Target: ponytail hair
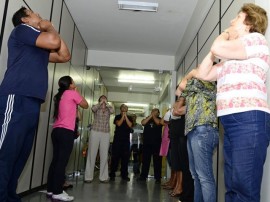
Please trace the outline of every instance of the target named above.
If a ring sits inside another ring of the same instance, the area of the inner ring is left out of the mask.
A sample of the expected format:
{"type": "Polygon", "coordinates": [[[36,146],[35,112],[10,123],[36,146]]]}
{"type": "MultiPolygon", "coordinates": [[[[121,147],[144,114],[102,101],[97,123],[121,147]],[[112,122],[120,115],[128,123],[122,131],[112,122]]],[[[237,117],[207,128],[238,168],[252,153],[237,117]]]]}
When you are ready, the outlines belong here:
{"type": "Polygon", "coordinates": [[[70,76],[64,76],[60,78],[58,82],[59,87],[58,92],[54,97],[54,111],[53,118],[56,119],[57,119],[59,111],[59,104],[62,96],[66,89],[67,90],[68,90],[70,86],[71,85],[73,80],[72,79],[70,76]]]}

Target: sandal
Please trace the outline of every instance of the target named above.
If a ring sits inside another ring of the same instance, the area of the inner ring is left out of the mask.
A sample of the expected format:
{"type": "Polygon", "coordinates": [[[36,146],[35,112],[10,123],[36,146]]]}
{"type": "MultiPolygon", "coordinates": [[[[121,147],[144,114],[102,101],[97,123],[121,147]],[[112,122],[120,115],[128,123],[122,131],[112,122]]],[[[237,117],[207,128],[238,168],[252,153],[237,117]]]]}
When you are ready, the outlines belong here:
{"type": "Polygon", "coordinates": [[[182,192],[178,193],[177,192],[173,192],[169,195],[172,197],[179,197],[180,196],[182,192]]]}
{"type": "Polygon", "coordinates": [[[172,190],[167,193],[170,195],[175,191],[172,190]]]}
{"type": "Polygon", "coordinates": [[[178,192],[174,191],[173,190],[171,194],[170,192],[170,196],[175,197],[179,197],[182,193],[182,191],[178,192]]]}
{"type": "Polygon", "coordinates": [[[169,186],[170,182],[168,181],[169,182],[162,183],[161,186],[164,187],[169,186]]]}
{"type": "Polygon", "coordinates": [[[175,188],[170,186],[166,186],[162,188],[166,190],[171,190],[175,188]]]}

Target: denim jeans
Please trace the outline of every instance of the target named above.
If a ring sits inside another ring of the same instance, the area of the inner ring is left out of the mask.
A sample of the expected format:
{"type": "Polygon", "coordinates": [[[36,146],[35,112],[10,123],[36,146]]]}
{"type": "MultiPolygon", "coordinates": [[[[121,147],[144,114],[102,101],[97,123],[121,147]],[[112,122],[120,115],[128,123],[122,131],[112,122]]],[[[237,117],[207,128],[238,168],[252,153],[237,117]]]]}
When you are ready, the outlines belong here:
{"type": "Polygon", "coordinates": [[[270,114],[260,111],[249,111],[247,112],[237,113],[220,117],[225,131],[224,138],[224,156],[225,164],[224,168],[226,192],[225,197],[226,202],[260,202],[260,194],[263,171],[263,167],[265,162],[270,136],[270,114]]]}
{"type": "Polygon", "coordinates": [[[191,173],[194,180],[194,202],[216,202],[216,185],[213,173],[213,154],[214,150],[218,144],[219,139],[218,134],[218,130],[209,125],[202,125],[196,127],[191,131],[187,134],[188,140],[188,146],[189,164],[191,173]]]}

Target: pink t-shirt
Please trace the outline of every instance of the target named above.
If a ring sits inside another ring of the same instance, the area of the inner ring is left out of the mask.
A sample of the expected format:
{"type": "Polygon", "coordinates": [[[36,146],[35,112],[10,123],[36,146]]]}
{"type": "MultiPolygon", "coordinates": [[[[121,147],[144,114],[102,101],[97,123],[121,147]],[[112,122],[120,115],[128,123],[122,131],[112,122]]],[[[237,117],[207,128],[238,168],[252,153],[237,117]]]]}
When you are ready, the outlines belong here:
{"type": "Polygon", "coordinates": [[[75,126],[76,113],[76,109],[77,105],[81,102],[83,98],[81,96],[77,91],[71,90],[66,90],[63,94],[60,101],[59,106],[59,110],[58,117],[55,121],[53,127],[54,128],[58,127],[67,129],[74,130],[75,126]]]}

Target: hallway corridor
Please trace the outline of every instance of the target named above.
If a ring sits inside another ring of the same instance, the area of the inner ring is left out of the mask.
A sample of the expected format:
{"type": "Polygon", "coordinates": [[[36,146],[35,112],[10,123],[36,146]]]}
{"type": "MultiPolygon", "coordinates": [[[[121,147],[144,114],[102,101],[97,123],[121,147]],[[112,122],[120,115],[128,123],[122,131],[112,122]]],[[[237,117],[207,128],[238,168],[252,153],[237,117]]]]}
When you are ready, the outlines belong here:
{"type": "MultiPolygon", "coordinates": [[[[75,197],[74,201],[79,202],[128,202],[177,202],[178,198],[174,197],[170,197],[167,190],[162,189],[161,184],[155,184],[155,180],[153,178],[149,178],[147,182],[137,182],[133,174],[130,174],[131,182],[123,182],[120,177],[116,177],[115,182],[104,183],[100,183],[97,176],[92,183],[83,183],[83,177],[81,176],[75,181],[72,182],[74,188],[66,190],[68,194],[75,197]]],[[[22,198],[22,202],[49,202],[53,200],[47,198],[44,190],[29,195],[22,198]]]]}

